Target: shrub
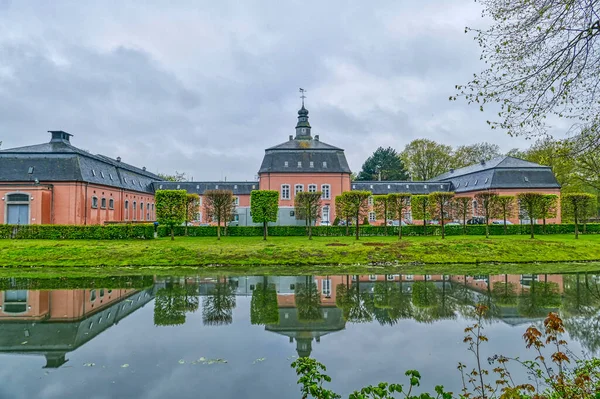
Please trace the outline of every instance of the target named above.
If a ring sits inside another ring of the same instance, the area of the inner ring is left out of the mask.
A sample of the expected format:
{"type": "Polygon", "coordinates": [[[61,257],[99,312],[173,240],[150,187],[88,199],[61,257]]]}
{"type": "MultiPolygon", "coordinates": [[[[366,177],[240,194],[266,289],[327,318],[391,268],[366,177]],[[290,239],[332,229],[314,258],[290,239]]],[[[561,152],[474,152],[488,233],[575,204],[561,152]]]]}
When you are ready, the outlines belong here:
{"type": "Polygon", "coordinates": [[[114,224],[112,225],[6,225],[0,225],[0,239],[7,239],[11,238],[18,239],[86,239],[103,240],[126,239],[154,239],[154,228],[152,224],[114,224]]]}

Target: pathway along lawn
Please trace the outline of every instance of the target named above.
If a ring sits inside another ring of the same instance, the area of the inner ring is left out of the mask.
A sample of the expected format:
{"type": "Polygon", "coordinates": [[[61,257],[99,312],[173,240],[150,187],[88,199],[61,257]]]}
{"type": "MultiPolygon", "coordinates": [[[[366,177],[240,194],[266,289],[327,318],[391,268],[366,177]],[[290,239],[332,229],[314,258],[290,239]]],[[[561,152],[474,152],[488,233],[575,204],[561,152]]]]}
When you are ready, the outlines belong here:
{"type": "Polygon", "coordinates": [[[87,240],[0,240],[0,267],[46,266],[61,267],[86,266],[193,266],[226,265],[236,266],[277,265],[297,266],[310,265],[408,265],[417,263],[432,264],[530,263],[543,262],[579,262],[600,261],[600,235],[581,236],[578,241],[571,235],[547,235],[532,240],[524,236],[491,237],[455,236],[443,240],[439,237],[405,237],[400,241],[395,237],[363,237],[358,242],[350,237],[315,237],[311,242],[305,237],[271,237],[265,242],[259,237],[223,237],[221,241],[211,237],[193,238],[179,237],[173,242],[168,238],[152,240],[95,241],[87,240]]]}

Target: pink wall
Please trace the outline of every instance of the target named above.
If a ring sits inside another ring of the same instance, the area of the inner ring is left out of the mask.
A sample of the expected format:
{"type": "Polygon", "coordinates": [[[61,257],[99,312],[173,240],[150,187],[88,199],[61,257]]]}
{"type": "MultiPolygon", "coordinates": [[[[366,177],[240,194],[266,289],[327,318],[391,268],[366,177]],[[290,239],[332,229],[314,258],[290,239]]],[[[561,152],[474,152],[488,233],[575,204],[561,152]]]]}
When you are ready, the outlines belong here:
{"type": "MultiPolygon", "coordinates": [[[[155,211],[151,209],[154,202],[153,194],[124,190],[112,187],[73,182],[46,184],[42,182],[38,185],[33,185],[29,183],[0,185],[0,197],[5,198],[8,193],[26,193],[30,195],[30,224],[101,224],[107,221],[134,221],[155,220],[155,211]],[[98,197],[98,207],[92,208],[92,197],[98,197]],[[124,211],[125,201],[129,201],[129,212],[124,211]],[[102,208],[102,198],[106,198],[106,207],[102,208]],[[114,201],[113,209],[110,209],[110,198],[114,201]],[[136,204],[136,211],[134,215],[133,206],[134,200],[136,204]],[[142,214],[140,203],[144,203],[144,209],[142,214]],[[150,204],[150,210],[147,210],[146,206],[150,204]]],[[[6,202],[4,199],[0,204],[0,222],[6,223],[6,202]]]]}
{"type": "Polygon", "coordinates": [[[327,184],[330,186],[330,194],[329,199],[323,199],[322,206],[329,206],[330,212],[330,222],[335,221],[335,197],[346,191],[350,191],[350,174],[344,173],[261,173],[259,185],[261,190],[277,190],[280,194],[279,206],[284,207],[294,207],[295,185],[299,184],[303,186],[303,191],[308,191],[308,186],[312,184],[317,186],[316,191],[322,191],[322,185],[327,184]],[[284,184],[290,185],[290,199],[281,199],[281,189],[284,184]]]}

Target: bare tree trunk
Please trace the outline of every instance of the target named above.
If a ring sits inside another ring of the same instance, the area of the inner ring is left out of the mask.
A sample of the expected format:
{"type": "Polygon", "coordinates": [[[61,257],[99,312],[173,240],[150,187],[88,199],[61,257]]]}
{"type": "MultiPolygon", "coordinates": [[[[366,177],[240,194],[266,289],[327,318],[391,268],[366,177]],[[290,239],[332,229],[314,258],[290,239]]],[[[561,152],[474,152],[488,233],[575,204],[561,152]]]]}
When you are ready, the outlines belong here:
{"type": "Polygon", "coordinates": [[[346,220],[346,231],[345,235],[348,236],[349,234],[349,224],[350,218],[347,217],[346,220]]]}
{"type": "Polygon", "coordinates": [[[544,215],[543,220],[543,234],[546,234],[546,218],[544,215]]]}
{"type": "Polygon", "coordinates": [[[171,225],[171,239],[173,242],[174,238],[174,227],[175,226],[171,225]]]}
{"type": "Polygon", "coordinates": [[[400,210],[399,213],[398,217],[399,219],[399,237],[398,235],[399,241],[402,237],[402,219],[401,221],[402,210],[400,210]]]}
{"type": "Polygon", "coordinates": [[[574,205],[574,212],[575,230],[575,238],[578,239],[579,237],[578,220],[578,212],[577,205],[574,205]]]}
{"type": "Polygon", "coordinates": [[[444,208],[442,203],[440,206],[440,210],[441,216],[440,214],[441,223],[442,239],[445,239],[445,235],[444,218],[444,208]]]}
{"type": "Polygon", "coordinates": [[[489,218],[488,213],[486,210],[485,222],[486,226],[485,229],[486,235],[486,239],[489,238],[489,218]]]}
{"type": "Polygon", "coordinates": [[[309,240],[312,240],[312,226],[310,218],[310,214],[309,216],[308,214],[306,219],[308,224],[308,236],[309,240]]]}
{"type": "Polygon", "coordinates": [[[221,228],[220,221],[220,217],[217,217],[217,238],[219,241],[221,237],[220,228],[221,228]]]}
{"type": "Polygon", "coordinates": [[[265,220],[263,223],[263,240],[267,240],[267,236],[268,230],[267,232],[268,226],[267,228],[267,223],[265,220]]]}
{"type": "Polygon", "coordinates": [[[534,230],[533,213],[533,207],[531,206],[529,210],[530,229],[530,238],[533,239],[534,237],[534,230]]]}
{"type": "Polygon", "coordinates": [[[504,226],[503,230],[505,235],[507,234],[507,224],[506,226],[507,218],[507,213],[505,208],[503,211],[503,216],[504,226]]]}
{"type": "Polygon", "coordinates": [[[357,212],[356,217],[356,240],[359,240],[359,222],[360,212],[357,212]]]}
{"type": "Polygon", "coordinates": [[[384,209],[384,235],[387,236],[388,234],[387,227],[387,211],[388,213],[387,204],[387,199],[385,200],[384,209]]]}

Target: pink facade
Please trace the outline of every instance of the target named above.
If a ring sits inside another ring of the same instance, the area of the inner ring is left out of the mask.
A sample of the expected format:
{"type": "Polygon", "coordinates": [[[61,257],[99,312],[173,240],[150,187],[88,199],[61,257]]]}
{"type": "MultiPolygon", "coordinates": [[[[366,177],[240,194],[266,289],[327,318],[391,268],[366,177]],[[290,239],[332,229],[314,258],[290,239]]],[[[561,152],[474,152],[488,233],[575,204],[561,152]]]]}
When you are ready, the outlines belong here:
{"type": "Polygon", "coordinates": [[[29,195],[28,210],[28,221],[22,220],[20,224],[102,224],[106,222],[151,221],[155,220],[154,194],[121,189],[113,187],[77,182],[54,182],[50,184],[42,182],[34,185],[30,183],[0,183],[0,196],[2,203],[0,207],[0,221],[7,223],[9,201],[7,201],[10,194],[25,194],[29,195]]]}

